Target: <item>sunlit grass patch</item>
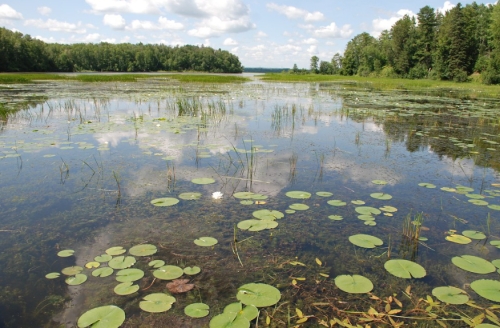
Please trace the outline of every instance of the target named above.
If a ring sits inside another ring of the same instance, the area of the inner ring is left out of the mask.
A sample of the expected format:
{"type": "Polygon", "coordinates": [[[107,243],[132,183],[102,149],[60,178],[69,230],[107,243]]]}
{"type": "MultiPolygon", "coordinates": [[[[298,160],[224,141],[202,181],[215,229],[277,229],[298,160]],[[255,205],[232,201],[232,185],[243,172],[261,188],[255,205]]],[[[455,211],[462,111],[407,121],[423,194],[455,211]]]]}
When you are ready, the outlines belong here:
{"type": "Polygon", "coordinates": [[[158,75],[161,77],[166,77],[177,80],[181,82],[186,82],[209,83],[227,83],[242,82],[246,82],[250,80],[244,77],[231,75],[223,75],[201,74],[170,74],[168,75],[158,75]]]}
{"type": "Polygon", "coordinates": [[[0,75],[0,84],[4,84],[27,83],[31,83],[35,81],[46,80],[56,80],[67,79],[67,77],[58,74],[44,73],[4,73],[0,75]]]}

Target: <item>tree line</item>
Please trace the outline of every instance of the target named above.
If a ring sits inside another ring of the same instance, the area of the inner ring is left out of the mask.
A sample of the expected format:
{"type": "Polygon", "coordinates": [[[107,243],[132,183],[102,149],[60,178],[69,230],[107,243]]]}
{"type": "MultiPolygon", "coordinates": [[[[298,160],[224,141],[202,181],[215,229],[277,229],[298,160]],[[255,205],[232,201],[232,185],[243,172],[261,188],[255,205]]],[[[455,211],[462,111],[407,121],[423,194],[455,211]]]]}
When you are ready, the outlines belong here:
{"type": "MultiPolygon", "coordinates": [[[[311,58],[309,72],[320,74],[333,74],[384,77],[397,77],[415,79],[428,78],[464,82],[477,75],[484,84],[500,84],[500,2],[495,5],[478,4],[475,2],[464,7],[459,3],[444,14],[428,6],[421,8],[415,18],[406,15],[397,21],[390,30],[384,30],[377,39],[366,32],[357,35],[348,42],[343,56],[337,53],[330,61],[320,61],[316,55],[311,58]]],[[[304,73],[308,70],[300,69],[295,65],[291,72],[304,73]]]]}
{"type": "Polygon", "coordinates": [[[132,44],[128,43],[114,44],[104,42],[96,44],[89,43],[67,44],[47,43],[19,32],[14,32],[5,28],[0,28],[0,72],[64,72],[87,71],[128,72],[170,71],[199,71],[217,73],[242,73],[243,69],[238,57],[224,50],[215,50],[210,47],[188,45],[172,47],[160,44],[132,44]]]}

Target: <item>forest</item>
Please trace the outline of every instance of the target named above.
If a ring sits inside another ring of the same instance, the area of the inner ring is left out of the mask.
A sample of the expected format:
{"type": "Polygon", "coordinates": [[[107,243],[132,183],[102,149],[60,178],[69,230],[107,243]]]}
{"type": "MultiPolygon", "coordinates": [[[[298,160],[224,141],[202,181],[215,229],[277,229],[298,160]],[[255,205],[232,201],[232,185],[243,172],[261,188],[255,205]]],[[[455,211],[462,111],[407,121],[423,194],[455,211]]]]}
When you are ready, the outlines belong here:
{"type": "Polygon", "coordinates": [[[224,50],[215,50],[209,47],[189,45],[171,47],[161,44],[132,44],[128,43],[114,44],[104,42],[97,44],[88,43],[70,44],[47,43],[18,32],[14,32],[5,28],[0,28],[0,72],[64,72],[87,71],[122,72],[178,71],[198,71],[216,73],[242,73],[243,69],[238,57],[224,50]]]}
{"type": "Polygon", "coordinates": [[[465,6],[458,4],[444,14],[428,6],[421,8],[415,18],[406,15],[397,21],[390,29],[383,31],[377,39],[366,32],[356,35],[347,45],[343,55],[336,53],[330,61],[322,61],[316,56],[311,57],[310,70],[298,69],[295,64],[290,73],[305,73],[350,75],[380,77],[395,77],[417,79],[423,78],[464,82],[474,79],[486,84],[500,84],[500,3],[493,5],[478,4],[474,2],[465,6]]]}

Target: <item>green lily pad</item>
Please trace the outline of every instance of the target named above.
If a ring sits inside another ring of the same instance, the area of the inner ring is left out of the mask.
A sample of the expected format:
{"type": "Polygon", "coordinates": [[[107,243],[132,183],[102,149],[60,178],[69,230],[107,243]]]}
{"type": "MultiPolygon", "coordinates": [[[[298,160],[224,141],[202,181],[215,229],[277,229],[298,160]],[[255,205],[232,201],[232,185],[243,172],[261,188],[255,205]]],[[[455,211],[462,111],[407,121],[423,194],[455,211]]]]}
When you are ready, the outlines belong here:
{"type": "Polygon", "coordinates": [[[459,185],[456,186],[457,191],[459,191],[463,193],[469,193],[475,190],[472,188],[459,185]]]}
{"type": "Polygon", "coordinates": [[[432,294],[436,297],[441,301],[450,304],[464,304],[468,302],[469,298],[465,291],[455,287],[449,286],[444,287],[437,287],[432,290],[432,294]]]}
{"type": "Polygon", "coordinates": [[[136,263],[136,259],[134,257],[130,256],[119,256],[114,258],[108,262],[109,267],[113,268],[114,269],[124,269],[128,268],[132,266],[136,263]]]}
{"type": "Polygon", "coordinates": [[[364,214],[362,215],[358,215],[358,219],[365,221],[374,221],[375,219],[376,218],[371,215],[364,214]]]}
{"type": "Polygon", "coordinates": [[[169,310],[176,301],[174,297],[167,294],[161,293],[155,293],[146,296],[142,299],[145,299],[139,303],[139,307],[144,311],[154,313],[164,312],[169,310]]]}
{"type": "Polygon", "coordinates": [[[69,250],[64,250],[57,253],[58,256],[61,257],[69,257],[73,255],[75,251],[73,250],[67,249],[69,250]]]}
{"type": "Polygon", "coordinates": [[[392,196],[388,194],[379,192],[378,193],[374,193],[370,194],[371,197],[376,199],[383,200],[388,200],[392,199],[392,196]]]}
{"type": "Polygon", "coordinates": [[[241,202],[240,200],[240,204],[245,205],[252,205],[255,203],[251,200],[242,200],[241,202]]]}
{"type": "Polygon", "coordinates": [[[106,305],[108,306],[103,306],[92,309],[86,312],[81,316],[79,318],[77,324],[79,328],[91,327],[94,328],[116,328],[120,327],[125,320],[125,312],[117,306],[111,305],[106,305]]]}
{"type": "Polygon", "coordinates": [[[453,242],[459,244],[467,244],[471,242],[472,240],[469,238],[462,235],[454,234],[453,234],[446,236],[446,238],[445,239],[451,242],[453,242]]]}
{"type": "Polygon", "coordinates": [[[132,294],[138,291],[140,287],[138,286],[140,285],[134,285],[133,282],[129,281],[131,282],[124,282],[115,286],[114,291],[117,294],[123,296],[132,294]]]}
{"type": "Polygon", "coordinates": [[[491,204],[487,206],[489,208],[495,210],[500,210],[500,205],[497,205],[491,204]]]}
{"type": "Polygon", "coordinates": [[[182,193],[178,196],[180,199],[187,200],[197,200],[201,198],[202,194],[197,192],[185,192],[187,193],[182,193]]]}
{"type": "Polygon", "coordinates": [[[373,207],[365,206],[360,206],[355,208],[355,211],[360,214],[371,215],[377,215],[381,214],[381,211],[378,209],[373,207]]]}
{"type": "Polygon", "coordinates": [[[500,240],[494,240],[490,241],[490,243],[491,245],[496,247],[499,248],[500,248],[500,240]]]}
{"type": "Polygon", "coordinates": [[[331,200],[327,202],[329,205],[338,207],[347,205],[347,203],[341,200],[331,200]]]}
{"type": "Polygon", "coordinates": [[[316,192],[316,195],[322,197],[329,197],[333,195],[333,193],[329,192],[323,192],[319,191],[321,192],[316,192]]]}
{"type": "Polygon", "coordinates": [[[387,181],[383,180],[373,180],[371,181],[373,184],[382,185],[386,185],[387,183],[387,181]]]}
{"type": "Polygon", "coordinates": [[[188,275],[195,275],[201,272],[201,269],[197,266],[193,266],[195,267],[187,267],[183,269],[184,273],[188,275]]]}
{"type": "Polygon", "coordinates": [[[159,268],[165,265],[165,261],[161,260],[153,260],[148,263],[148,265],[154,268],[159,268]]]}
{"type": "Polygon", "coordinates": [[[478,194],[471,194],[467,193],[466,195],[465,193],[465,196],[471,199],[484,199],[485,197],[485,196],[478,194]]]}
{"type": "Polygon", "coordinates": [[[72,267],[67,267],[61,270],[64,275],[72,276],[82,272],[83,271],[83,267],[77,266],[70,266],[72,267]]]}
{"type": "Polygon", "coordinates": [[[384,243],[381,239],[374,236],[363,234],[357,234],[349,237],[349,241],[355,245],[365,248],[375,248],[376,246],[380,246],[384,243]]]}
{"type": "Polygon", "coordinates": [[[488,202],[483,200],[477,199],[470,199],[467,201],[475,205],[481,206],[485,206],[489,204],[488,202]]]}
{"type": "Polygon", "coordinates": [[[210,313],[208,304],[202,303],[194,303],[189,305],[184,308],[184,313],[188,316],[194,318],[201,318],[206,316],[210,313]]]}
{"type": "Polygon", "coordinates": [[[419,183],[418,185],[422,187],[428,188],[431,189],[437,188],[435,187],[437,186],[431,183],[419,183]]]}
{"type": "Polygon", "coordinates": [[[263,210],[258,210],[253,212],[252,215],[256,218],[261,219],[265,219],[269,217],[271,217],[275,219],[280,219],[284,217],[284,214],[281,212],[276,210],[272,210],[262,209],[263,210]]]}
{"type": "Polygon", "coordinates": [[[363,276],[359,275],[340,275],[335,278],[335,285],[340,289],[348,293],[366,293],[370,292],[373,288],[373,283],[367,278],[363,276]]]}
{"type": "Polygon", "coordinates": [[[447,187],[444,187],[440,188],[441,190],[449,192],[454,192],[458,191],[454,188],[447,187]]]}
{"type": "Polygon", "coordinates": [[[307,199],[311,197],[311,193],[303,191],[290,191],[286,193],[286,196],[291,198],[298,199],[307,199]]]}
{"type": "Polygon", "coordinates": [[[255,194],[252,192],[237,192],[233,194],[233,197],[240,199],[252,199],[252,198],[255,194]]]}
{"type": "Polygon", "coordinates": [[[113,256],[120,255],[126,252],[126,251],[127,250],[120,246],[117,246],[109,248],[105,251],[106,253],[107,254],[113,256]]]}
{"type": "Polygon", "coordinates": [[[276,288],[270,285],[259,283],[250,283],[242,286],[238,288],[237,299],[244,304],[249,305],[253,305],[257,307],[262,307],[271,306],[275,304],[280,300],[281,296],[280,291],[276,288]]]}
{"type": "Polygon", "coordinates": [[[327,217],[332,220],[337,221],[343,220],[343,217],[339,215],[331,215],[327,217]]]}
{"type": "Polygon", "coordinates": [[[153,245],[149,244],[142,244],[140,245],[136,245],[129,249],[129,253],[135,256],[149,256],[155,254],[157,251],[157,247],[153,245]]]}
{"type": "Polygon", "coordinates": [[[99,268],[93,271],[92,274],[95,277],[103,277],[101,278],[107,277],[113,274],[114,270],[112,268],[108,267],[101,267],[103,268],[99,268]]]}
{"type": "Polygon", "coordinates": [[[196,178],[191,180],[192,183],[197,184],[204,185],[211,184],[215,183],[215,179],[211,178],[196,178]]]}
{"type": "Polygon", "coordinates": [[[65,282],[69,285],[73,286],[82,284],[83,283],[87,280],[87,276],[84,274],[79,273],[77,274],[69,277],[65,279],[65,282]]]}
{"type": "Polygon", "coordinates": [[[151,203],[152,204],[156,206],[162,206],[164,207],[176,205],[179,201],[180,200],[176,198],[167,197],[163,198],[157,198],[152,200],[151,203]]]}
{"type": "Polygon", "coordinates": [[[213,317],[210,321],[209,328],[250,328],[250,321],[245,318],[240,316],[236,316],[231,313],[223,313],[213,317]]]}
{"type": "Polygon", "coordinates": [[[483,232],[471,230],[467,230],[462,232],[463,235],[469,238],[478,240],[482,240],[486,238],[486,236],[483,232]]]}
{"type": "Polygon", "coordinates": [[[178,278],[181,277],[184,273],[183,269],[177,266],[170,265],[166,265],[166,266],[161,267],[153,272],[153,275],[157,278],[163,280],[173,280],[178,278]]]}
{"type": "Polygon", "coordinates": [[[375,226],[376,224],[376,222],[374,221],[364,221],[364,225],[371,226],[375,226]]]}
{"type": "Polygon", "coordinates": [[[352,204],[357,205],[362,205],[367,204],[363,201],[361,200],[355,200],[351,201],[352,204]]]}
{"type": "Polygon", "coordinates": [[[309,208],[309,206],[305,204],[295,203],[296,204],[292,204],[288,207],[291,209],[296,210],[308,210],[309,208]]]}
{"type": "Polygon", "coordinates": [[[45,275],[45,278],[50,279],[55,279],[59,277],[60,277],[60,273],[56,272],[51,272],[53,273],[49,273],[45,275]]]}
{"type": "Polygon", "coordinates": [[[195,240],[194,239],[194,243],[199,246],[202,246],[207,247],[212,246],[218,243],[218,240],[212,237],[201,237],[195,240]]]}
{"type": "Polygon", "coordinates": [[[486,274],[494,272],[496,269],[494,265],[490,262],[482,258],[470,255],[463,255],[461,256],[457,256],[452,258],[452,263],[458,267],[464,270],[475,273],[482,274],[486,274]]]}
{"type": "Polygon", "coordinates": [[[416,263],[407,260],[399,259],[395,259],[393,260],[388,260],[384,265],[385,269],[390,273],[398,277],[407,279],[414,278],[423,278],[426,274],[426,270],[420,265],[416,263]]]}
{"type": "Polygon", "coordinates": [[[130,268],[132,269],[125,269],[121,270],[116,273],[116,280],[120,282],[129,282],[136,281],[140,279],[144,276],[144,271],[134,268],[130,268]]]}
{"type": "Polygon", "coordinates": [[[484,298],[496,302],[500,302],[500,281],[494,280],[484,279],[480,279],[482,280],[477,280],[471,283],[470,286],[475,292],[484,298]]]}
{"type": "Polygon", "coordinates": [[[289,214],[293,214],[297,212],[296,211],[291,209],[287,209],[286,208],[285,213],[289,214]]]}
{"type": "Polygon", "coordinates": [[[397,208],[394,208],[396,207],[385,205],[387,206],[385,206],[378,208],[382,211],[392,213],[397,212],[397,208]]]}
{"type": "Polygon", "coordinates": [[[103,254],[99,256],[97,256],[93,259],[98,262],[103,263],[110,261],[112,258],[112,256],[107,254],[103,254]]]}
{"type": "Polygon", "coordinates": [[[500,269],[500,259],[497,259],[490,262],[495,266],[495,267],[500,269]]]}

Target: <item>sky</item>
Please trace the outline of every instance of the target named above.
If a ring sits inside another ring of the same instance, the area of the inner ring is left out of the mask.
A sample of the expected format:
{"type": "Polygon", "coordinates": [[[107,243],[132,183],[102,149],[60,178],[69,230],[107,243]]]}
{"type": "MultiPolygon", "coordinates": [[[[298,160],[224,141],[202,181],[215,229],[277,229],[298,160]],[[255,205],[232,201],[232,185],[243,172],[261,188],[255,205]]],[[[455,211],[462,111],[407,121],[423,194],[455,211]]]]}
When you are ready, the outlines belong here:
{"type": "MultiPolygon", "coordinates": [[[[190,44],[207,46],[228,51],[238,56],[244,67],[292,68],[295,63],[300,68],[309,68],[311,56],[317,56],[322,60],[329,61],[337,52],[342,54],[349,40],[365,31],[376,37],[385,29],[390,29],[395,22],[406,14],[415,15],[426,5],[443,12],[452,8],[458,2],[438,0],[393,0],[377,2],[365,0],[343,1],[328,0],[292,1],[267,0],[37,0],[0,0],[0,26],[52,43],[97,43],[101,42],[120,43],[138,43],[165,44],[171,46],[190,44]]],[[[473,1],[461,1],[463,6],[473,1]]]]}

